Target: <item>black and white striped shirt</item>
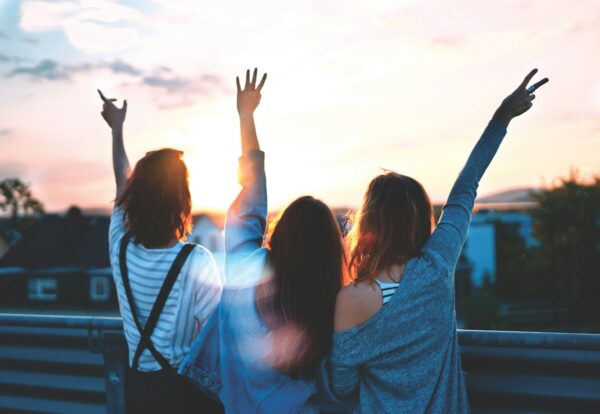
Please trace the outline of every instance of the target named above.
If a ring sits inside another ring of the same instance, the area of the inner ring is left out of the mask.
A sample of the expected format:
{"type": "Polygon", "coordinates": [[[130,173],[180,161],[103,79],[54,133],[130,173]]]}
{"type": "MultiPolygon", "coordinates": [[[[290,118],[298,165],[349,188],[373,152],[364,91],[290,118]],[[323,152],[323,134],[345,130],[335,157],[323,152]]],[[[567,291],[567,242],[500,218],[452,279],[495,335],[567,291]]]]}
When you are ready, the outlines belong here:
{"type": "MultiPolygon", "coordinates": [[[[197,246],[190,254],[177,279],[168,298],[151,339],[156,349],[176,368],[189,351],[192,342],[211,312],[219,302],[223,286],[223,281],[211,253],[203,247],[197,246]]],[[[180,242],[169,248],[150,249],[130,242],[127,248],[127,267],[132,291],[140,322],[144,326],[160,289],[175,258],[184,244],[180,242]]],[[[140,334],[133,320],[121,277],[119,258],[119,251],[121,240],[126,231],[124,225],[124,215],[121,208],[115,208],[112,213],[109,236],[110,259],[117,292],[120,311],[123,320],[125,336],[129,346],[129,362],[131,363],[140,338],[140,334]]],[[[139,358],[139,371],[154,371],[162,369],[147,348],[139,358]]]]}
{"type": "Polygon", "coordinates": [[[399,284],[400,283],[394,282],[383,282],[377,279],[375,279],[375,281],[381,290],[383,303],[385,305],[390,299],[395,292],[399,284]]]}

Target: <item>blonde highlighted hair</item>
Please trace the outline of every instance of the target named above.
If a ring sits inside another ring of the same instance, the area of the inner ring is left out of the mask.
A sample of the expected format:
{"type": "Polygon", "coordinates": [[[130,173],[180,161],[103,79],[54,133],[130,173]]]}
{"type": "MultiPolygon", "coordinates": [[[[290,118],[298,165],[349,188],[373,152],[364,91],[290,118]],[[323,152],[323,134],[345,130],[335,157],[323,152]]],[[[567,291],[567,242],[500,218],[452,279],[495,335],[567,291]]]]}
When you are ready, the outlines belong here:
{"type": "Polygon", "coordinates": [[[386,270],[395,264],[403,264],[413,257],[417,256],[430,235],[433,227],[433,210],[428,196],[422,185],[410,177],[393,172],[387,172],[374,178],[369,184],[361,206],[351,219],[352,227],[346,238],[350,251],[349,269],[351,278],[354,282],[371,281],[381,272],[386,270]]]}

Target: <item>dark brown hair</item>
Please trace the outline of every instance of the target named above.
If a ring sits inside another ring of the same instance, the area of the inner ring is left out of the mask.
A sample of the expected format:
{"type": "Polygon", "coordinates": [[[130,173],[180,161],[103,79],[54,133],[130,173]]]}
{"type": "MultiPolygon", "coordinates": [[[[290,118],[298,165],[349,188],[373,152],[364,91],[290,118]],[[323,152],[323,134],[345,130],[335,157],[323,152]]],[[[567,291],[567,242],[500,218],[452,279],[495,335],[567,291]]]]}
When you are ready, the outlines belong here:
{"type": "Polygon", "coordinates": [[[342,286],[345,263],[345,253],[339,225],[330,209],[321,201],[309,196],[303,196],[291,203],[279,216],[269,230],[266,245],[269,250],[268,265],[272,276],[269,283],[257,291],[257,300],[261,314],[273,333],[274,347],[270,357],[273,367],[294,377],[309,378],[315,375],[322,357],[328,353],[332,344],[333,324],[336,296],[342,286]]]}
{"type": "Polygon", "coordinates": [[[354,215],[353,226],[347,237],[350,253],[349,265],[351,277],[356,281],[371,281],[382,271],[388,269],[393,265],[406,263],[410,258],[418,255],[431,233],[433,224],[433,213],[430,200],[422,185],[410,177],[392,172],[388,172],[374,178],[369,185],[360,208],[354,215]]]}
{"type": "Polygon", "coordinates": [[[132,234],[134,242],[152,248],[167,246],[173,239],[183,240],[191,230],[191,197],[189,188],[187,167],[181,158],[183,152],[172,149],[162,149],[149,152],[141,159],[137,163],[124,191],[117,197],[116,204],[124,209],[126,229],[132,234]]]}

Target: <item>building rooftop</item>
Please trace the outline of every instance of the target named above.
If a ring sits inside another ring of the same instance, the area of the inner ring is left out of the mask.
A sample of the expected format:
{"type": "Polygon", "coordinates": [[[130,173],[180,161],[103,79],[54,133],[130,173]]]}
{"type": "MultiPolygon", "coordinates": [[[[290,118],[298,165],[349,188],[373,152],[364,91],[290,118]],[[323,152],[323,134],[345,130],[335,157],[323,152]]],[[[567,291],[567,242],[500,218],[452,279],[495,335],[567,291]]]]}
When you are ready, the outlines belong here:
{"type": "Polygon", "coordinates": [[[106,216],[83,216],[80,210],[73,208],[65,215],[52,214],[42,216],[0,260],[0,267],[21,267],[29,270],[47,268],[53,268],[76,267],[80,268],[95,267],[110,267],[107,237],[110,218],[106,216]]]}

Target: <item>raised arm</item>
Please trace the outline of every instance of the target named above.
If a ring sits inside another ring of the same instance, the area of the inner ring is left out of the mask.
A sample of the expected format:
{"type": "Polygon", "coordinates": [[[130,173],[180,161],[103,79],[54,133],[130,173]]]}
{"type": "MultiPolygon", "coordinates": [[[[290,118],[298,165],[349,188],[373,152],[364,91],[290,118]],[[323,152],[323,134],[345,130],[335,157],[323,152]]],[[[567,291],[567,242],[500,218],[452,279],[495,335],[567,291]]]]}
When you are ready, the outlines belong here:
{"type": "Polygon", "coordinates": [[[123,126],[127,109],[127,100],[124,101],[122,108],[118,108],[114,103],[117,99],[108,99],[98,90],[99,95],[103,102],[103,109],[101,113],[102,116],[112,130],[112,150],[113,166],[117,188],[116,191],[117,197],[124,190],[127,180],[131,173],[131,169],[124,145],[123,140],[123,126]]]}
{"type": "Polygon", "coordinates": [[[250,79],[250,70],[246,71],[245,87],[242,91],[239,78],[240,77],[236,77],[237,93],[237,108],[240,119],[240,125],[242,154],[244,155],[253,150],[260,150],[260,147],[257,136],[254,118],[254,112],[260,103],[261,97],[261,91],[267,77],[266,72],[262,77],[260,83],[256,86],[257,76],[257,68],[254,68],[252,79],[250,79]]]}
{"type": "Polygon", "coordinates": [[[254,112],[260,103],[261,91],[268,75],[264,74],[259,84],[256,86],[257,74],[256,68],[251,79],[249,69],[246,73],[246,80],[244,89],[241,88],[239,78],[236,78],[237,88],[237,109],[239,114],[242,152],[239,165],[238,179],[243,188],[229,209],[225,226],[226,267],[230,267],[232,259],[236,261],[262,246],[264,234],[266,229],[267,207],[266,179],[264,169],[264,153],[260,151],[254,119],[254,112]]]}
{"type": "Polygon", "coordinates": [[[528,111],[532,106],[532,102],[535,98],[534,91],[542,85],[548,82],[547,77],[528,88],[527,85],[538,70],[534,69],[525,78],[522,82],[500,105],[472,151],[464,167],[455,182],[436,228],[426,244],[423,250],[441,260],[447,267],[453,271],[465,241],[471,218],[477,188],[480,180],[492,160],[506,133],[507,126],[516,117],[528,111]]]}

